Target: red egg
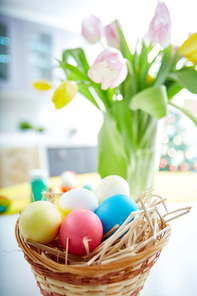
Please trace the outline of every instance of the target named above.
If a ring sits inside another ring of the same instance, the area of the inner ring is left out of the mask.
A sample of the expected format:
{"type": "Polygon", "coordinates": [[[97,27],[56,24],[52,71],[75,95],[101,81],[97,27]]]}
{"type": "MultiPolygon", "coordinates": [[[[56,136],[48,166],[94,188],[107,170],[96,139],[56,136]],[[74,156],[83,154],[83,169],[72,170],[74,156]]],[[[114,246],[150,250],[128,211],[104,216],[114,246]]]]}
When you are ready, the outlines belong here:
{"type": "Polygon", "coordinates": [[[70,213],[63,221],[60,227],[59,235],[62,246],[66,249],[67,243],[67,237],[68,239],[68,253],[79,256],[86,255],[87,253],[84,243],[85,239],[88,243],[88,247],[90,252],[94,250],[100,243],[103,235],[103,227],[101,221],[95,213],[91,211],[84,209],[79,209],[81,210],[76,210],[70,213]]]}

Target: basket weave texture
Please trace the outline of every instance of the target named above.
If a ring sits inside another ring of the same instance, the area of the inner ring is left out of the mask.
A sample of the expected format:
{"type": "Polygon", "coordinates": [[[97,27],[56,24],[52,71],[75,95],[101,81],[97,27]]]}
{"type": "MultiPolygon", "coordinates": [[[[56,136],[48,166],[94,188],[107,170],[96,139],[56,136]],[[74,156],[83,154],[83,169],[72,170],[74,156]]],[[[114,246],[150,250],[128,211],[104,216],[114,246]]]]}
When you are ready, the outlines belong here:
{"type": "Polygon", "coordinates": [[[164,199],[149,192],[138,197],[138,201],[141,206],[140,210],[130,215],[127,219],[113,234],[103,241],[93,252],[89,253],[87,247],[87,255],[82,257],[76,257],[71,255],[62,247],[58,238],[48,245],[44,245],[32,242],[23,238],[20,233],[18,224],[20,217],[17,221],[15,227],[15,235],[19,246],[22,250],[25,258],[30,265],[36,281],[42,295],[47,296],[78,296],[82,295],[87,296],[135,296],[139,295],[149,274],[152,267],[158,259],[163,248],[169,241],[171,230],[160,211],[160,207],[166,208],[164,199]],[[154,196],[149,207],[145,206],[147,199],[154,196]]]}

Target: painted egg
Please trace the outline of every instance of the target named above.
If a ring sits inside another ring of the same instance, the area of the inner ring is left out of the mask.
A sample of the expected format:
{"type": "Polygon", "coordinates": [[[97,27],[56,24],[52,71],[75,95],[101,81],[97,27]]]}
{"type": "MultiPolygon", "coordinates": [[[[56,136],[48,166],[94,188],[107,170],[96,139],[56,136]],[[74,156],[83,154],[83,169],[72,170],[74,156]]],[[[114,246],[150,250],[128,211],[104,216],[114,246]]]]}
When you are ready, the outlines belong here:
{"type": "Polygon", "coordinates": [[[76,188],[78,189],[73,189],[69,191],[68,191],[61,196],[59,200],[59,206],[64,212],[68,214],[69,212],[74,211],[80,209],[85,209],[89,210],[93,212],[97,209],[98,205],[98,200],[95,194],[91,191],[87,189],[83,188],[76,188]]]}
{"type": "Polygon", "coordinates": [[[102,223],[103,227],[103,233],[104,235],[110,231],[115,225],[119,225],[120,226],[127,218],[131,213],[132,212],[137,211],[138,209],[136,202],[130,197],[126,195],[121,194],[117,194],[110,197],[106,199],[100,204],[95,213],[100,219],[102,223]]]}
{"type": "Polygon", "coordinates": [[[103,179],[102,180],[97,187],[94,192],[98,199],[99,203],[100,203],[107,198],[111,196],[116,194],[120,194],[129,195],[130,193],[130,189],[128,184],[126,180],[123,178],[117,175],[112,175],[108,176],[103,179]]]}
{"type": "Polygon", "coordinates": [[[76,178],[77,174],[75,172],[69,171],[65,171],[60,175],[61,187],[63,192],[67,192],[69,190],[73,189],[77,187],[77,176],[76,178]]]}
{"type": "Polygon", "coordinates": [[[93,191],[95,186],[93,182],[88,182],[84,184],[83,188],[87,189],[91,191],[93,191]]]}
{"type": "Polygon", "coordinates": [[[67,216],[62,223],[60,227],[59,235],[62,246],[66,249],[67,247],[67,240],[68,242],[68,252],[71,254],[80,256],[85,255],[89,252],[93,251],[100,243],[103,235],[103,229],[102,224],[100,220],[96,214],[88,210],[81,209],[74,211],[67,216]]]}

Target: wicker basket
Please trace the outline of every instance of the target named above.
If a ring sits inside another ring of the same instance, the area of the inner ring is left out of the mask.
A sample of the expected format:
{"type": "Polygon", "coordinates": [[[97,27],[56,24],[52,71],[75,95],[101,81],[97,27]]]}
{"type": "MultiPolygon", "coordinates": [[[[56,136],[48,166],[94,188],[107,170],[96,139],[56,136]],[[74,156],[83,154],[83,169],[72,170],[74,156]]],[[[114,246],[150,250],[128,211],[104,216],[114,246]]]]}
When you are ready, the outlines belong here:
{"type": "MultiPolygon", "coordinates": [[[[162,215],[159,208],[163,204],[166,209],[164,199],[154,195],[156,198],[148,208],[144,206],[151,193],[139,197],[138,201],[141,203],[141,210],[131,214],[128,218],[113,234],[103,241],[93,252],[89,253],[87,247],[87,255],[82,257],[76,257],[69,254],[63,249],[58,238],[46,246],[23,239],[20,233],[17,220],[15,228],[15,233],[18,244],[24,253],[25,258],[30,265],[36,281],[42,295],[47,296],[60,296],[64,295],[69,296],[77,296],[81,295],[88,296],[107,296],[111,295],[115,296],[135,296],[139,295],[149,274],[152,267],[158,259],[163,247],[168,243],[171,233],[171,229],[167,222],[166,217],[169,213],[162,215]],[[135,220],[131,220],[135,215],[135,220]]],[[[188,208],[183,214],[189,211],[188,208]]]]}

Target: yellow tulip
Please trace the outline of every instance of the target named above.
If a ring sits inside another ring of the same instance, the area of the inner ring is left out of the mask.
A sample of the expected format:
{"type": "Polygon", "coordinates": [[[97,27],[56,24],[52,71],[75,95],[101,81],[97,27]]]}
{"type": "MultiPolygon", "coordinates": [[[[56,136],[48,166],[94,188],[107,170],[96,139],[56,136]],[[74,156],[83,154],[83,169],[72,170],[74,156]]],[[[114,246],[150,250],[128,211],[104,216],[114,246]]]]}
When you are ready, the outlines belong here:
{"type": "Polygon", "coordinates": [[[67,105],[75,96],[78,91],[78,87],[76,82],[74,81],[65,81],[59,85],[55,91],[52,98],[53,103],[54,103],[56,108],[59,109],[67,105]]]}
{"type": "Polygon", "coordinates": [[[187,56],[189,60],[193,62],[195,64],[197,64],[197,49],[196,52],[194,52],[191,54],[187,56]]]}
{"type": "Polygon", "coordinates": [[[192,35],[180,46],[179,50],[178,50],[180,54],[186,57],[195,64],[197,64],[197,32],[192,35]]]}
{"type": "Polygon", "coordinates": [[[52,87],[52,82],[50,80],[46,79],[41,79],[34,81],[32,85],[34,89],[35,88],[37,90],[41,91],[45,91],[50,90],[53,86],[52,87]]]}
{"type": "Polygon", "coordinates": [[[156,79],[151,76],[152,75],[147,74],[146,81],[149,85],[151,83],[156,79]]]}

